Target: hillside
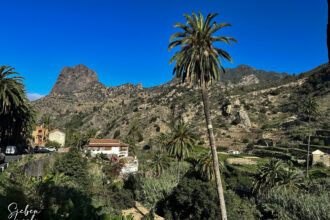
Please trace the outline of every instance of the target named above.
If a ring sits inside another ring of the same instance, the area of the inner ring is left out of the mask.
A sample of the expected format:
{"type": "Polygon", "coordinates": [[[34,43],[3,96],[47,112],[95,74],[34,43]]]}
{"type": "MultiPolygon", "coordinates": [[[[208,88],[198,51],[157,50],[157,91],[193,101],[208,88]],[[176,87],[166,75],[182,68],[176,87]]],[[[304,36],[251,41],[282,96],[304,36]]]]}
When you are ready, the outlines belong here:
{"type": "MultiPolygon", "coordinates": [[[[89,84],[84,90],[58,93],[52,92],[44,98],[33,102],[40,113],[40,117],[45,114],[51,115],[52,127],[56,127],[66,131],[69,137],[73,131],[85,131],[90,128],[96,129],[99,137],[116,138],[125,140],[132,127],[139,129],[140,136],[138,141],[140,146],[152,145],[155,137],[162,132],[167,132],[171,123],[175,119],[182,118],[193,125],[196,133],[200,135],[201,143],[207,142],[205,124],[200,92],[196,89],[177,83],[177,80],[171,80],[168,84],[144,89],[141,85],[126,84],[115,87],[107,87],[100,83],[89,84]]],[[[327,63],[301,76],[294,77],[281,75],[279,80],[265,81],[249,85],[236,84],[226,85],[217,82],[209,90],[211,102],[211,114],[215,130],[217,145],[235,149],[241,149],[246,147],[248,142],[257,143],[265,139],[269,139],[273,142],[289,143],[293,137],[290,132],[294,130],[299,130],[301,124],[296,111],[291,109],[302,94],[307,82],[322,71],[327,75],[329,68],[327,63]]],[[[330,99],[328,81],[324,81],[322,91],[319,95],[320,88],[311,88],[321,106],[323,114],[323,120],[316,122],[317,126],[323,129],[329,129],[329,104],[330,99]]],[[[249,68],[245,66],[239,66],[238,68],[249,68]]],[[[233,74],[237,74],[237,68],[233,74]]],[[[231,71],[227,71],[228,76],[231,71]]],[[[256,77],[260,77],[256,72],[256,77]]]]}

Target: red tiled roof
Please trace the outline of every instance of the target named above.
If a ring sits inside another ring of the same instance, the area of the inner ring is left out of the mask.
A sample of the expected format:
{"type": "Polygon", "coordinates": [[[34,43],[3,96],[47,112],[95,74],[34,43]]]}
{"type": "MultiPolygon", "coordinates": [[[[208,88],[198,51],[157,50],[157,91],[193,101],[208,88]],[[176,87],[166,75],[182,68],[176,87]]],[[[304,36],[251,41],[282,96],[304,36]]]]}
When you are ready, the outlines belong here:
{"type": "Polygon", "coordinates": [[[55,130],[52,130],[48,133],[52,133],[58,131],[62,133],[65,133],[63,132],[58,129],[53,129],[55,130]]]}
{"type": "Polygon", "coordinates": [[[111,147],[127,147],[130,145],[123,143],[121,143],[120,140],[110,139],[90,139],[89,145],[87,146],[92,147],[108,146],[111,147]]]}
{"type": "Polygon", "coordinates": [[[50,133],[52,133],[58,130],[59,129],[54,129],[49,132],[50,133]]]}

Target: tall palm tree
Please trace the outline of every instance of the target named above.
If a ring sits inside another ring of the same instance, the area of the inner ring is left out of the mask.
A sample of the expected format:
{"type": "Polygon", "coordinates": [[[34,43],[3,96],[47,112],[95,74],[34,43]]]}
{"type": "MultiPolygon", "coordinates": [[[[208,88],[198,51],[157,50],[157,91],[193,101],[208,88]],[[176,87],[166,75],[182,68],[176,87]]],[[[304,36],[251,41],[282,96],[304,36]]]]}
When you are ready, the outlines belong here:
{"type": "MultiPolygon", "coordinates": [[[[198,172],[202,179],[209,181],[210,181],[214,180],[215,176],[213,163],[212,154],[210,150],[209,152],[202,154],[200,158],[197,161],[197,163],[195,167],[196,171],[198,172]]],[[[223,165],[220,161],[220,171],[222,166],[223,168],[223,165]]]]}
{"type": "Polygon", "coordinates": [[[3,114],[8,113],[9,109],[14,106],[14,107],[19,105],[24,102],[24,96],[25,98],[23,80],[25,78],[18,76],[10,76],[13,75],[18,75],[18,73],[14,71],[14,68],[7,66],[3,65],[5,66],[0,66],[0,114],[3,114]]]}
{"type": "Polygon", "coordinates": [[[306,175],[308,178],[309,172],[309,171],[310,145],[311,129],[310,125],[312,117],[319,115],[319,106],[315,99],[309,96],[309,97],[304,100],[303,107],[303,112],[308,119],[308,147],[307,152],[306,171],[306,175]]]}
{"type": "Polygon", "coordinates": [[[165,169],[169,167],[169,164],[166,158],[161,152],[157,152],[154,156],[152,160],[151,167],[157,177],[158,177],[163,173],[165,169]]]}
{"type": "Polygon", "coordinates": [[[35,115],[36,113],[33,107],[27,99],[24,91],[25,87],[23,84],[23,78],[16,73],[12,67],[8,66],[0,66],[0,134],[1,132],[0,141],[0,146],[4,146],[8,144],[17,144],[17,142],[25,142],[29,136],[33,125],[35,120],[35,115]]]}
{"type": "Polygon", "coordinates": [[[177,125],[178,126],[173,127],[170,136],[170,138],[168,150],[168,154],[178,160],[178,184],[180,180],[181,162],[188,157],[189,157],[190,152],[193,148],[195,146],[196,136],[192,133],[190,125],[185,123],[181,120],[180,120],[177,125]]]}
{"type": "Polygon", "coordinates": [[[218,15],[216,14],[208,14],[204,23],[204,18],[201,13],[198,13],[198,17],[193,11],[192,16],[184,14],[188,24],[176,23],[174,26],[182,29],[184,31],[173,34],[170,39],[171,42],[167,48],[170,50],[177,46],[181,46],[181,50],[175,53],[169,63],[176,61],[173,73],[184,82],[187,81],[200,87],[203,101],[206,124],[208,132],[210,145],[212,152],[215,175],[222,217],[223,220],[227,218],[225,203],[219,168],[219,165],[212,125],[210,117],[209,104],[209,99],[207,93],[207,88],[211,83],[220,79],[220,67],[224,71],[222,64],[220,59],[232,61],[231,56],[224,50],[214,46],[214,42],[223,42],[229,44],[236,41],[234,38],[221,36],[212,36],[215,32],[224,27],[232,25],[225,23],[220,23],[212,22],[212,19],[218,15]]]}

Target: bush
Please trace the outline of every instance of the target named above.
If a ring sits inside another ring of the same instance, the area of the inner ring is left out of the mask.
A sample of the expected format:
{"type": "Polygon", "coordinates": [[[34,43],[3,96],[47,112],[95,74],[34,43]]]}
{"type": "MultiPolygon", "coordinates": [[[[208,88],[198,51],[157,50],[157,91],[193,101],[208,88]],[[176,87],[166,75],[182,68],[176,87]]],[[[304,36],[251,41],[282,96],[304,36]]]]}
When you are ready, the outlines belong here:
{"type": "Polygon", "coordinates": [[[247,139],[243,139],[242,143],[243,142],[244,143],[248,143],[250,141],[247,139]]]}
{"type": "Polygon", "coordinates": [[[282,190],[272,190],[269,195],[268,199],[263,200],[261,203],[264,212],[268,214],[272,218],[280,219],[284,219],[301,220],[299,219],[312,220],[316,219],[325,220],[330,219],[330,202],[330,191],[324,191],[320,194],[305,193],[282,190]]]}
{"type": "Polygon", "coordinates": [[[116,130],[113,137],[115,139],[119,137],[120,135],[120,130],[116,130]]]}
{"type": "MultiPolygon", "coordinates": [[[[218,198],[215,186],[208,182],[204,182],[193,178],[190,179],[184,178],[168,197],[163,201],[157,204],[157,213],[165,217],[165,219],[218,219],[221,215],[218,198]]],[[[232,191],[225,191],[225,195],[228,219],[253,219],[257,213],[256,208],[246,200],[241,199],[232,191]]]]}
{"type": "Polygon", "coordinates": [[[71,148],[69,152],[57,158],[56,158],[54,166],[54,171],[59,173],[63,173],[67,176],[68,176],[73,180],[77,182],[77,183],[85,188],[89,188],[85,186],[90,182],[88,179],[88,170],[87,172],[88,166],[87,159],[83,157],[80,151],[76,148],[71,148]]]}
{"type": "Polygon", "coordinates": [[[55,141],[47,141],[45,145],[47,147],[54,147],[56,150],[61,147],[61,144],[55,141]]]}
{"type": "Polygon", "coordinates": [[[233,125],[238,125],[241,121],[242,120],[238,117],[236,117],[232,122],[233,125]]]}
{"type": "Polygon", "coordinates": [[[249,150],[253,150],[254,148],[254,144],[253,143],[249,143],[247,146],[248,151],[249,150]]]}
{"type": "Polygon", "coordinates": [[[262,113],[266,113],[266,111],[267,111],[265,107],[262,107],[259,112],[262,113]]]}
{"type": "Polygon", "coordinates": [[[216,148],[217,152],[224,152],[228,151],[228,147],[220,146],[219,146],[216,148]]]}
{"type": "MultiPolygon", "coordinates": [[[[156,179],[156,178],[152,179],[147,177],[143,177],[142,175],[130,175],[124,184],[124,188],[132,191],[134,195],[135,200],[139,201],[148,208],[153,208],[158,201],[162,200],[171,193],[173,189],[177,184],[177,166],[175,165],[167,169],[160,177],[156,179]]],[[[188,166],[183,162],[181,168],[182,176],[188,170],[188,166]]]]}

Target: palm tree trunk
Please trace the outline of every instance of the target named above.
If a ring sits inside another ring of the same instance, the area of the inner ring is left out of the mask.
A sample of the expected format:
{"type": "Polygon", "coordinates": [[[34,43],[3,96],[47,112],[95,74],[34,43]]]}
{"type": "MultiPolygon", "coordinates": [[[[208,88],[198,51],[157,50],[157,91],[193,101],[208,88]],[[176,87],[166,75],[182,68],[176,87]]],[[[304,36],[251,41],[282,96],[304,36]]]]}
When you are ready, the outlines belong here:
{"type": "Polygon", "coordinates": [[[308,147],[307,154],[307,158],[306,165],[307,163],[306,171],[306,175],[308,178],[309,172],[308,174],[309,170],[309,162],[310,146],[310,138],[311,134],[310,129],[310,117],[309,115],[308,128],[308,147]]]}
{"type": "Polygon", "coordinates": [[[182,161],[178,160],[178,167],[177,180],[178,185],[180,181],[180,174],[181,166],[181,162],[182,161]]]}
{"type": "Polygon", "coordinates": [[[227,220],[227,218],[225,202],[223,190],[220,173],[218,157],[216,149],[215,142],[212,125],[210,117],[209,106],[209,100],[206,88],[204,84],[201,89],[204,108],[205,117],[209,138],[209,140],[211,148],[213,160],[214,169],[215,173],[215,177],[217,188],[218,195],[220,203],[220,207],[222,218],[222,220],[227,220]]]}

